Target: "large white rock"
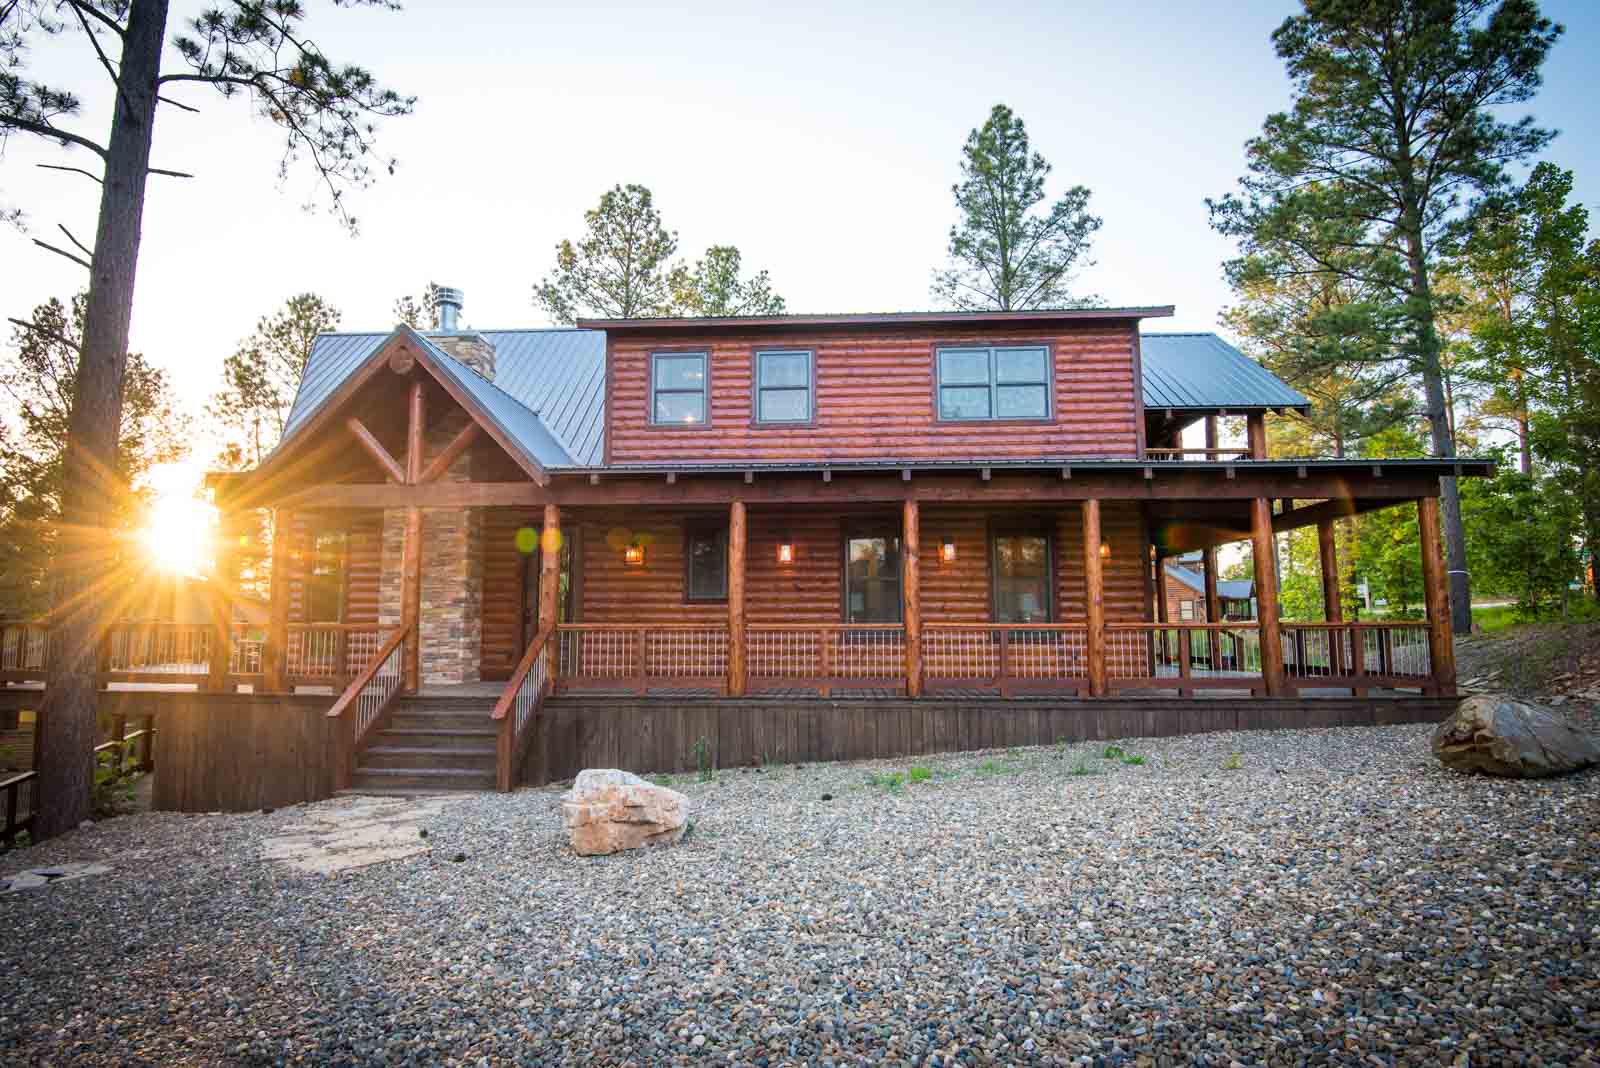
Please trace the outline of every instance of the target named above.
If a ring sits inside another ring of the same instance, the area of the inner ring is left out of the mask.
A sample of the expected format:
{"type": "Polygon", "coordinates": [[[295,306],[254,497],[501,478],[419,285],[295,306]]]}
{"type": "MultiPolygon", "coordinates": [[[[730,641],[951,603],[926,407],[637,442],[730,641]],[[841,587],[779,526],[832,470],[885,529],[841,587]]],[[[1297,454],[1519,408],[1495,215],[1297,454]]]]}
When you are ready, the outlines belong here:
{"type": "Polygon", "coordinates": [[[586,769],[577,776],[573,787],[562,797],[562,812],[573,850],[583,856],[603,855],[634,848],[675,843],[685,834],[689,800],[678,792],[617,769],[586,769]]]}
{"type": "Polygon", "coordinates": [[[1505,777],[1542,778],[1574,771],[1600,762],[1600,741],[1593,734],[1571,727],[1560,713],[1499,695],[1477,695],[1462,701],[1454,715],[1437,726],[1432,739],[1433,754],[1445,765],[1461,772],[1479,772],[1505,777]]]}

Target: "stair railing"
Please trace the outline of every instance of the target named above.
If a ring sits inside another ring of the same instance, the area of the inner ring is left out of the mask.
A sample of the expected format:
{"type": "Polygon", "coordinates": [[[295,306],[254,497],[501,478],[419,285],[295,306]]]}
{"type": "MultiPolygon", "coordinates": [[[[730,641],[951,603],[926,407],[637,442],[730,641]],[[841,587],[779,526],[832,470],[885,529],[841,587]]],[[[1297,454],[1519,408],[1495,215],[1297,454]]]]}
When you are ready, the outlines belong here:
{"type": "Polygon", "coordinates": [[[548,651],[555,629],[551,627],[538,634],[521,659],[490,716],[496,728],[496,782],[498,791],[509,792],[515,787],[520,757],[525,748],[529,731],[551,687],[548,651]]]}
{"type": "Polygon", "coordinates": [[[359,751],[404,690],[403,668],[405,643],[415,635],[414,624],[407,623],[398,628],[381,646],[363,669],[352,681],[326,715],[334,722],[336,745],[336,789],[348,789],[353,780],[356,758],[359,751]]]}

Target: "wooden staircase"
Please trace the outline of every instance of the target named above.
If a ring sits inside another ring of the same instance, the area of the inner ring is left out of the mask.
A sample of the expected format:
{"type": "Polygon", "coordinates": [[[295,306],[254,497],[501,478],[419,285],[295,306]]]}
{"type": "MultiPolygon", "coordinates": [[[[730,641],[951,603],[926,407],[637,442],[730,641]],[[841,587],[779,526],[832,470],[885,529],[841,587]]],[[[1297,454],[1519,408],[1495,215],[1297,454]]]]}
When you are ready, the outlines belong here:
{"type": "Polygon", "coordinates": [[[493,696],[447,696],[425,695],[399,697],[386,723],[372,733],[370,742],[358,752],[351,789],[340,793],[403,795],[435,794],[444,792],[493,791],[496,787],[496,727],[489,715],[496,704],[493,696]]]}

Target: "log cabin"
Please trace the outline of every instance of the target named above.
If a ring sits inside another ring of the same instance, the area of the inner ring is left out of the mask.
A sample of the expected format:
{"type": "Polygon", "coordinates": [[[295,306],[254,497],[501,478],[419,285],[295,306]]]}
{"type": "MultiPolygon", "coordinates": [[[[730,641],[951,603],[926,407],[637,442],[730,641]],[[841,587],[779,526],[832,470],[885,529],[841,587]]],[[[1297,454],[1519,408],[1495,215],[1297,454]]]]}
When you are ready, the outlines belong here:
{"type": "Polygon", "coordinates": [[[720,764],[899,755],[933,750],[1209,729],[1437,719],[1455,692],[1453,655],[1437,527],[1441,477],[1491,474],[1485,460],[1268,458],[1266,419],[1309,407],[1306,398],[1213,334],[1145,330],[1172,307],[579,321],[574,329],[474,330],[460,326],[460,291],[445,289],[437,329],[328,334],[317,338],[281,442],[257,469],[210,479],[224,516],[272,510],[271,607],[265,631],[240,625],[222,603],[206,644],[204,689],[320,701],[328,788],[502,787],[567,777],[585,765],[665,772],[709,759],[720,764]],[[1340,618],[1334,520],[1386,506],[1417,509],[1428,618],[1418,623],[1347,622],[1340,618]],[[1328,619],[1282,622],[1277,603],[1274,534],[1311,525],[1320,531],[1328,619]],[[1234,540],[1252,544],[1258,620],[1226,617],[1215,551],[1234,540]],[[1174,615],[1156,589],[1162,560],[1196,552],[1202,611],[1174,615]],[[1221,446],[1220,419],[1243,419],[1247,445],[1221,446]],[[1182,433],[1203,425],[1205,447],[1184,448],[1182,433]]]}

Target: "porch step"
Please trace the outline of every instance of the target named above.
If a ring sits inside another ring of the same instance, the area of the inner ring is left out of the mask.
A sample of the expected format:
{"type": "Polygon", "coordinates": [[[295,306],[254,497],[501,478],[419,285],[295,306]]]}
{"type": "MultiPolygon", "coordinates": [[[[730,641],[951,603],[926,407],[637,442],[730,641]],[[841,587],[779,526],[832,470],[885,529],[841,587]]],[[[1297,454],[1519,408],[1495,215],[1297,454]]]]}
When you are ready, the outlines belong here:
{"type": "Polygon", "coordinates": [[[493,752],[497,731],[487,726],[467,728],[442,726],[438,727],[388,728],[379,730],[374,737],[373,746],[378,747],[449,749],[477,749],[486,747],[493,752]]]}
{"type": "Polygon", "coordinates": [[[494,771],[497,750],[492,740],[487,746],[462,744],[433,746],[407,746],[383,744],[380,738],[380,744],[369,747],[361,755],[361,766],[376,770],[416,769],[494,771]]]}
{"type": "Polygon", "coordinates": [[[366,754],[362,754],[362,765],[357,767],[351,786],[357,792],[387,791],[395,788],[436,792],[465,791],[489,791],[495,788],[495,772],[491,769],[486,771],[456,768],[377,768],[366,765],[366,754]]]}

